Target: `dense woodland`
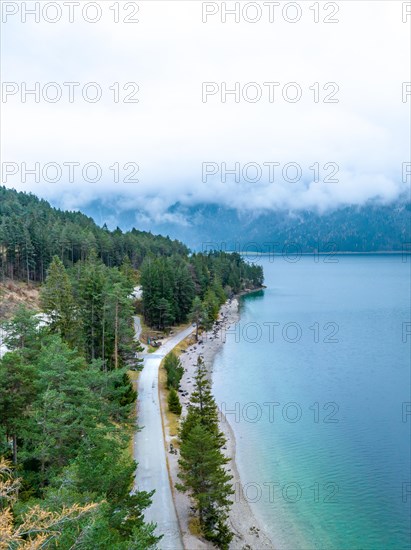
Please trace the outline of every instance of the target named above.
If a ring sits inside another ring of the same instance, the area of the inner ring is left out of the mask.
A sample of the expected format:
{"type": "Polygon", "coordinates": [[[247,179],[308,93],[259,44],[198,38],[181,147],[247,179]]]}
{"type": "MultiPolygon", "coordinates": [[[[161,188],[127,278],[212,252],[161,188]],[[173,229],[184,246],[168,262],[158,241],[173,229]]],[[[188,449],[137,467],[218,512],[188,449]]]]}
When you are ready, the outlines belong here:
{"type": "Polygon", "coordinates": [[[182,243],[134,229],[124,234],[120,229],[110,232],[105,226],[101,228],[90,218],[79,212],[67,212],[52,208],[48,202],[32,195],[0,187],[0,277],[15,278],[28,281],[44,281],[48,267],[54,255],[58,256],[66,266],[73,265],[79,260],[84,260],[93,248],[99,258],[109,267],[121,266],[125,256],[129,257],[134,268],[139,268],[145,256],[150,253],[154,255],[186,255],[188,250],[182,243]]]}
{"type": "Polygon", "coordinates": [[[136,466],[130,454],[129,446],[134,424],[132,414],[136,397],[128,372],[142,367],[136,353],[140,348],[139,343],[133,340],[132,321],[133,308],[130,296],[134,283],[129,261],[119,268],[107,267],[92,249],[87,257],[68,269],[56,255],[48,268],[48,276],[41,290],[41,305],[46,317],[42,319],[22,306],[11,320],[4,323],[8,351],[0,362],[0,503],[6,522],[0,525],[0,539],[6,548],[24,548],[30,543],[30,548],[120,548],[155,548],[154,526],[144,524],[143,511],[150,503],[151,494],[138,492],[131,494],[136,466]]]}
{"type": "MultiPolygon", "coordinates": [[[[161,328],[189,321],[206,328],[215,320],[220,306],[229,296],[246,288],[259,287],[263,281],[262,268],[246,264],[238,254],[211,253],[189,255],[188,249],[180,242],[134,230],[127,233],[100,228],[90,219],[79,213],[61,212],[33,196],[0,188],[0,268],[2,277],[40,284],[41,310],[47,315],[44,319],[21,306],[10,321],[1,320],[7,336],[5,342],[9,351],[0,361],[0,548],[117,549],[147,549],[156,547],[155,526],[144,523],[144,511],[150,504],[151,495],[144,492],[132,492],[136,467],[130,452],[136,394],[130,380],[130,371],[142,368],[137,353],[142,348],[134,338],[132,317],[135,311],[131,292],[139,280],[143,291],[142,307],[147,324],[161,328]]],[[[211,540],[229,540],[230,534],[225,532],[225,500],[216,504],[214,519],[204,516],[204,530],[211,540]]],[[[170,388],[176,386],[181,373],[170,368],[170,388]]],[[[207,436],[212,454],[218,451],[216,440],[207,436]]],[[[224,459],[218,458],[217,472],[224,470],[224,459]]],[[[223,482],[222,491],[228,495],[230,490],[223,482]]]]}
{"type": "Polygon", "coordinates": [[[153,258],[148,256],[141,266],[141,283],[143,290],[143,304],[145,320],[148,324],[162,328],[185,321],[189,318],[207,328],[213,323],[217,316],[220,305],[225,302],[228,297],[247,288],[256,288],[261,286],[263,282],[263,272],[260,266],[246,264],[239,254],[229,254],[221,252],[210,252],[201,254],[194,254],[188,259],[176,256],[153,258]]]}
{"type": "Polygon", "coordinates": [[[150,494],[143,492],[132,493],[136,465],[128,451],[133,425],[131,413],[136,396],[127,374],[127,367],[107,368],[100,357],[89,361],[90,349],[77,349],[71,339],[76,329],[62,314],[59,321],[41,327],[35,314],[22,308],[6,326],[8,351],[0,361],[0,497],[0,506],[3,519],[0,525],[1,548],[78,548],[90,550],[97,548],[129,549],[134,548],[154,548],[157,540],[153,534],[154,526],[144,524],[143,511],[150,503],[150,494]]]}

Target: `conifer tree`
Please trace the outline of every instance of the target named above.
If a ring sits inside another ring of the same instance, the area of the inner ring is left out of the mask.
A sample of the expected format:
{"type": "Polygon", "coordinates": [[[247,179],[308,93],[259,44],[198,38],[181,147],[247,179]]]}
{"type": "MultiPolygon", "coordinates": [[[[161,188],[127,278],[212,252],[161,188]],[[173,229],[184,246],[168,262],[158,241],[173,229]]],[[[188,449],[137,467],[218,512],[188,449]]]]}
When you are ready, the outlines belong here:
{"type": "Polygon", "coordinates": [[[179,461],[180,471],[178,475],[182,482],[176,486],[178,490],[190,493],[195,503],[203,533],[206,539],[211,541],[220,548],[227,549],[232,538],[232,534],[226,524],[229,509],[231,502],[230,497],[233,493],[231,482],[232,476],[226,471],[226,464],[230,461],[222,453],[216,444],[216,440],[213,434],[203,425],[199,423],[193,426],[186,438],[182,440],[180,450],[181,457],[179,461]]]}
{"type": "Polygon", "coordinates": [[[191,310],[190,314],[190,318],[191,322],[195,323],[196,327],[196,341],[198,341],[199,328],[206,318],[206,311],[202,303],[200,297],[196,296],[193,301],[191,310]]]}
{"type": "Polygon", "coordinates": [[[183,441],[187,437],[193,426],[199,423],[206,427],[208,431],[214,435],[219,446],[220,447],[224,446],[226,442],[224,435],[219,431],[218,414],[218,409],[211,391],[211,385],[208,376],[207,369],[201,356],[197,360],[197,369],[187,415],[180,429],[180,436],[183,441]]]}
{"type": "Polygon", "coordinates": [[[177,392],[173,387],[169,392],[168,399],[168,405],[170,412],[171,412],[179,416],[180,415],[182,411],[182,407],[177,392]]]}
{"type": "Polygon", "coordinates": [[[28,360],[39,347],[40,343],[39,343],[41,331],[39,328],[39,321],[33,312],[29,310],[24,306],[19,306],[15,313],[14,318],[4,324],[5,332],[5,336],[4,341],[8,349],[12,351],[19,350],[23,353],[28,360]]]}
{"type": "Polygon", "coordinates": [[[48,272],[46,282],[42,289],[41,296],[41,302],[44,312],[47,313],[50,319],[50,329],[54,332],[59,333],[63,339],[72,344],[75,343],[76,336],[78,336],[78,322],[76,318],[76,313],[72,286],[69,277],[61,260],[56,256],[54,256],[48,272]]]}
{"type": "Polygon", "coordinates": [[[164,367],[166,371],[167,375],[167,388],[169,389],[174,388],[176,391],[179,387],[180,381],[183,375],[184,371],[180,360],[172,350],[165,358],[164,363],[164,367]]]}
{"type": "Polygon", "coordinates": [[[178,475],[183,483],[175,485],[178,490],[189,493],[194,500],[202,531],[206,539],[211,541],[220,548],[227,549],[232,538],[232,534],[227,524],[228,513],[231,502],[230,497],[233,493],[231,481],[232,477],[226,469],[230,458],[225,457],[221,449],[226,441],[218,426],[218,410],[212,394],[204,362],[199,357],[193,393],[191,397],[187,415],[182,424],[180,432],[180,471],[178,475]]]}
{"type": "Polygon", "coordinates": [[[21,351],[7,353],[0,361],[0,425],[5,429],[6,445],[7,446],[9,437],[12,441],[13,464],[17,465],[18,438],[21,438],[30,404],[35,394],[34,387],[35,372],[33,366],[27,364],[21,351]]]}

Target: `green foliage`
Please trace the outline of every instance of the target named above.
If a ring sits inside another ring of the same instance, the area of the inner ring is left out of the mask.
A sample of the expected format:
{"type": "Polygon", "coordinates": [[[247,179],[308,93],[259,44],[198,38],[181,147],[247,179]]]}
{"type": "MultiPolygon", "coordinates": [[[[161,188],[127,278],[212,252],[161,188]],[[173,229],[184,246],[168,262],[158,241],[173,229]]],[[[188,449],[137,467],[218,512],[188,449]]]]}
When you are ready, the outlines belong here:
{"type": "Polygon", "coordinates": [[[87,260],[78,262],[74,269],[70,270],[73,298],[76,304],[76,313],[81,329],[76,332],[76,341],[77,347],[82,349],[88,360],[101,359],[105,370],[112,368],[118,368],[125,365],[133,366],[136,362],[135,356],[137,349],[133,337],[134,333],[132,323],[133,308],[131,296],[132,286],[129,280],[116,268],[107,268],[94,252],[91,252],[87,260]]]}
{"type": "Polygon", "coordinates": [[[23,306],[19,306],[12,320],[4,323],[5,335],[4,342],[9,350],[20,350],[27,357],[29,357],[39,349],[40,343],[40,337],[39,322],[34,313],[23,306]]]}
{"type": "Polygon", "coordinates": [[[176,487],[182,491],[189,491],[195,503],[203,533],[206,539],[211,541],[220,548],[227,549],[232,538],[232,534],[227,527],[226,522],[228,515],[227,511],[231,503],[230,496],[233,492],[230,481],[233,477],[227,472],[225,467],[228,461],[216,445],[215,437],[201,424],[195,424],[181,444],[179,464],[180,468],[179,477],[183,482],[176,487]]]}
{"type": "MultiPolygon", "coordinates": [[[[213,253],[188,255],[188,249],[179,242],[135,230],[126,233],[101,228],[81,213],[59,211],[33,196],[0,187],[0,276],[45,282],[40,298],[49,320],[43,327],[34,315],[21,307],[12,321],[6,324],[8,353],[0,361],[0,453],[14,460],[22,479],[22,486],[13,513],[17,523],[22,520],[25,509],[35,502],[46,510],[59,510],[74,504],[99,503],[96,512],[64,526],[49,547],[86,549],[107,548],[127,550],[153,548],[157,542],[153,525],[144,523],[143,513],[149,504],[152,494],[132,491],[136,465],[127,455],[130,436],[130,413],[137,396],[126,372],[130,368],[139,368],[139,343],[134,340],[132,291],[136,281],[136,269],[140,270],[144,315],[148,324],[163,329],[191,318],[197,328],[210,326],[216,318],[220,306],[231,293],[263,284],[262,268],[248,264],[237,254],[213,253]]],[[[200,511],[201,526],[206,538],[225,549],[231,537],[226,521],[231,489],[221,448],[225,439],[218,429],[217,411],[203,365],[199,363],[192,403],[181,429],[182,448],[181,465],[182,489],[190,491],[200,511]]],[[[177,391],[184,370],[175,354],[169,354],[165,361],[170,410],[180,415],[181,409],[177,391]]]]}
{"type": "Polygon", "coordinates": [[[165,358],[164,363],[164,367],[166,371],[167,375],[167,389],[173,388],[177,390],[179,386],[180,381],[184,373],[184,368],[182,367],[180,359],[176,356],[174,352],[170,352],[165,358]]]}
{"type": "Polygon", "coordinates": [[[207,312],[200,298],[196,296],[193,301],[192,307],[190,313],[190,321],[194,323],[196,327],[196,340],[198,340],[199,329],[202,324],[206,324],[207,320],[207,312]]]}
{"type": "Polygon", "coordinates": [[[199,253],[191,255],[190,262],[193,268],[193,275],[198,295],[203,299],[208,289],[211,288],[218,301],[221,303],[225,301],[225,294],[223,289],[227,287],[231,288],[232,292],[237,293],[247,288],[251,288],[260,287],[264,280],[262,267],[257,265],[246,263],[239,253],[230,253],[215,251],[207,253],[199,253]]]}
{"type": "Polygon", "coordinates": [[[212,393],[211,386],[206,367],[202,358],[198,356],[197,369],[187,415],[180,429],[180,439],[185,440],[193,427],[198,424],[203,425],[215,437],[219,447],[223,447],[226,442],[224,435],[219,431],[219,422],[218,409],[212,393]]]}
{"type": "Polygon", "coordinates": [[[233,493],[231,481],[232,477],[227,470],[228,459],[221,450],[226,441],[218,426],[218,410],[211,393],[211,389],[203,361],[199,357],[194,389],[190,401],[188,413],[182,424],[180,432],[181,445],[179,462],[180,470],[178,475],[182,482],[176,486],[178,490],[189,493],[194,501],[202,532],[205,538],[213,542],[216,546],[225,550],[228,548],[233,536],[227,524],[228,512],[231,502],[230,497],[233,493]]]}
{"type": "Polygon", "coordinates": [[[182,411],[182,407],[179,398],[177,391],[173,388],[171,388],[169,392],[168,399],[168,403],[169,411],[179,416],[180,416],[182,411]]]}
{"type": "Polygon", "coordinates": [[[0,256],[0,276],[30,281],[44,281],[53,256],[58,256],[66,267],[72,266],[80,260],[85,260],[94,249],[98,257],[109,267],[122,267],[124,276],[129,279],[130,271],[127,256],[133,269],[139,269],[146,254],[157,256],[186,255],[188,250],[181,242],[171,240],[167,237],[157,236],[134,229],[124,233],[120,230],[110,231],[105,227],[99,228],[92,219],[79,212],[64,212],[51,207],[48,202],[39,199],[33,195],[15,191],[0,186],[0,246],[3,252],[0,256]]]}
{"type": "Polygon", "coordinates": [[[56,256],[54,256],[49,268],[46,282],[41,291],[41,302],[43,310],[49,317],[50,321],[50,330],[61,334],[62,338],[69,342],[74,344],[80,330],[79,323],[76,316],[76,312],[71,281],[61,260],[56,256]]]}
{"type": "Polygon", "coordinates": [[[205,312],[204,324],[206,329],[210,329],[216,319],[217,319],[220,306],[219,301],[215,293],[211,287],[206,292],[203,303],[205,312]]]}
{"type": "Polygon", "coordinates": [[[150,325],[163,329],[174,323],[184,322],[190,317],[197,325],[197,334],[200,323],[208,329],[217,318],[219,307],[227,300],[227,295],[224,289],[229,287],[234,292],[238,292],[246,288],[261,286],[263,281],[262,267],[247,264],[238,254],[214,253],[206,254],[194,254],[190,259],[181,257],[157,258],[148,257],[144,262],[141,271],[141,283],[143,290],[143,304],[145,320],[150,325]],[[203,305],[200,307],[198,300],[193,304],[197,297],[203,305]]]}
{"type": "Polygon", "coordinates": [[[26,425],[29,412],[29,405],[35,394],[33,379],[34,377],[34,369],[31,365],[27,363],[21,351],[14,351],[6,354],[0,362],[0,423],[5,431],[5,453],[7,456],[7,442],[11,437],[13,445],[13,462],[17,465],[17,447],[18,439],[21,437],[26,425]]]}
{"type": "Polygon", "coordinates": [[[48,330],[39,330],[31,316],[24,322],[20,311],[17,318],[8,324],[12,331],[7,344],[13,349],[0,360],[0,453],[6,457],[13,456],[22,481],[19,497],[12,510],[17,525],[27,510],[36,503],[44,510],[57,512],[76,504],[82,506],[94,501],[98,506],[94,514],[83,517],[77,521],[64,523],[48,547],[66,550],[74,547],[87,549],[102,548],[124,549],[155,548],[159,538],[154,535],[155,525],[144,523],[144,510],[151,502],[152,493],[132,491],[136,465],[129,455],[130,429],[131,425],[130,412],[136,397],[125,368],[104,371],[101,361],[87,362],[79,351],[71,349],[60,333],[53,334],[48,330]]]}
{"type": "Polygon", "coordinates": [[[133,267],[130,259],[128,255],[127,254],[124,258],[123,262],[120,267],[120,271],[123,276],[130,286],[133,287],[136,285],[137,281],[137,273],[135,269],[133,267]]]}

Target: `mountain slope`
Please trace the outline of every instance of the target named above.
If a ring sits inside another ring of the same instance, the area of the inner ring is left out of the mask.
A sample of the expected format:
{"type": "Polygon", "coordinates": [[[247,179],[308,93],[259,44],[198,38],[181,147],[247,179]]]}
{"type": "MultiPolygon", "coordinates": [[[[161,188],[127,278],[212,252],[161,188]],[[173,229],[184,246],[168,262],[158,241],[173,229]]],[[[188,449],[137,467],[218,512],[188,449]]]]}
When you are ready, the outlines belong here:
{"type": "Polygon", "coordinates": [[[49,264],[53,255],[58,255],[66,265],[72,265],[80,259],[84,259],[92,248],[96,249],[99,255],[108,266],[119,266],[127,255],[135,268],[139,267],[147,254],[170,256],[174,254],[186,255],[188,251],[187,247],[181,243],[162,236],[156,236],[150,233],[134,229],[124,234],[119,228],[111,232],[105,227],[100,227],[90,218],[80,212],[69,212],[55,209],[46,201],[32,195],[0,187],[0,276],[4,279],[5,277],[22,279],[29,281],[43,281],[49,264]]]}
{"type": "MultiPolygon", "coordinates": [[[[411,203],[405,197],[385,206],[371,201],[363,206],[348,206],[321,214],[308,211],[279,211],[260,213],[242,213],[227,207],[205,204],[188,207],[177,204],[167,210],[164,220],[185,220],[185,224],[167,221],[147,222],[147,213],[131,211],[121,213],[122,223],[126,228],[135,224],[183,240],[193,249],[200,250],[211,247],[242,251],[248,249],[281,252],[284,247],[293,248],[305,252],[312,252],[316,250],[327,250],[360,252],[373,251],[400,251],[411,242],[411,203]]],[[[114,215],[112,210],[106,209],[101,205],[94,204],[87,210],[90,215],[97,214],[102,218],[114,215]]]]}

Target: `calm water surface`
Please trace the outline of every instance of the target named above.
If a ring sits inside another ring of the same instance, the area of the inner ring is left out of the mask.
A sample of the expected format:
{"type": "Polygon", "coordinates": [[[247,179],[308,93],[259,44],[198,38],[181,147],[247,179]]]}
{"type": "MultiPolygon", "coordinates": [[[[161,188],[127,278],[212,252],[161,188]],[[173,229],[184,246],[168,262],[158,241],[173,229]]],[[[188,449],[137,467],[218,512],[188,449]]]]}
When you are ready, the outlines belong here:
{"type": "Polygon", "coordinates": [[[243,493],[237,486],[236,498],[245,495],[279,549],[369,550],[408,550],[410,546],[410,437],[411,415],[407,415],[410,398],[410,352],[411,334],[407,337],[410,325],[410,257],[406,263],[400,255],[348,256],[337,256],[337,262],[328,264],[326,257],[305,256],[295,263],[289,263],[280,257],[260,260],[264,268],[267,290],[242,298],[240,323],[226,337],[226,343],[214,364],[214,392],[219,406],[225,411],[237,437],[237,460],[244,487],[243,493]]]}

